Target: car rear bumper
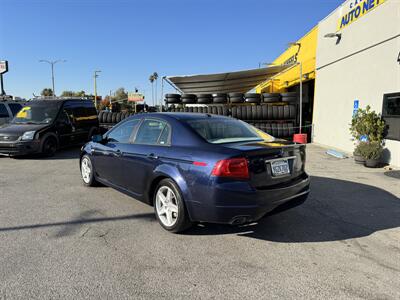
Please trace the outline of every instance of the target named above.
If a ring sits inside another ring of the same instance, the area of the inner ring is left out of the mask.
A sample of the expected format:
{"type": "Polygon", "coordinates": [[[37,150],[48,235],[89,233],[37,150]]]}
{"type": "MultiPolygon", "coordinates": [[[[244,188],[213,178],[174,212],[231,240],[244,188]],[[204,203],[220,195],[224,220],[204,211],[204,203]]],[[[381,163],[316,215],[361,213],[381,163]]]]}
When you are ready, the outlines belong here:
{"type": "Polygon", "coordinates": [[[40,145],[39,141],[33,140],[35,141],[28,141],[24,142],[20,141],[14,142],[1,142],[0,145],[0,154],[7,154],[5,155],[15,156],[24,155],[36,153],[40,151],[40,145]]]}
{"type": "Polygon", "coordinates": [[[252,188],[248,183],[242,182],[227,184],[219,184],[213,188],[214,192],[210,192],[211,197],[205,206],[204,202],[196,201],[188,203],[189,213],[193,221],[232,224],[242,224],[257,221],[268,213],[280,212],[302,204],[306,200],[310,190],[310,180],[308,175],[304,173],[300,178],[298,178],[286,186],[281,186],[260,190],[252,188]]]}

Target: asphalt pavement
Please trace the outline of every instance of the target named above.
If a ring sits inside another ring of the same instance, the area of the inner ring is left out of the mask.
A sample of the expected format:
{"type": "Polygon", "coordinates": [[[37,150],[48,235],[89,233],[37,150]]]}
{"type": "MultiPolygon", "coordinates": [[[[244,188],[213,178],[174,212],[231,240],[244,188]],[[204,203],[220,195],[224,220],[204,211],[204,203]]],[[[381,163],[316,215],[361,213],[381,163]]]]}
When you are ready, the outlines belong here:
{"type": "Polygon", "coordinates": [[[262,219],[258,224],[239,227],[205,224],[196,226],[184,234],[171,234],[161,228],[154,217],[153,208],[107,187],[89,188],[82,186],[78,163],[79,148],[60,151],[55,157],[47,159],[33,157],[20,159],[0,157],[0,299],[188,299],[301,299],[400,299],[400,179],[384,175],[384,169],[370,169],[357,165],[350,159],[340,160],[326,155],[324,149],[311,144],[308,148],[307,169],[312,178],[311,195],[305,204],[286,212],[262,219]]]}

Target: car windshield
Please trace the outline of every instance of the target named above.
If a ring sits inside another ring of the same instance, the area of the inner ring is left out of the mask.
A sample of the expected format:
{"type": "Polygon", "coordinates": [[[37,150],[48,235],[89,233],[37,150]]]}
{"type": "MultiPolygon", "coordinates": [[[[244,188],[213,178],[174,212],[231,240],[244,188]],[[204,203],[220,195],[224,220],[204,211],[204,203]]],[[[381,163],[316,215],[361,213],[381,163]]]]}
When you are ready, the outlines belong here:
{"type": "Polygon", "coordinates": [[[209,118],[205,119],[186,120],[186,123],[208,142],[215,144],[231,143],[249,141],[274,141],[274,138],[270,135],[244,122],[234,119],[209,118]]]}
{"type": "Polygon", "coordinates": [[[20,110],[12,121],[12,123],[17,124],[48,124],[53,122],[56,117],[59,110],[60,104],[56,103],[46,103],[42,102],[40,103],[35,103],[29,104],[25,106],[20,110]]]}

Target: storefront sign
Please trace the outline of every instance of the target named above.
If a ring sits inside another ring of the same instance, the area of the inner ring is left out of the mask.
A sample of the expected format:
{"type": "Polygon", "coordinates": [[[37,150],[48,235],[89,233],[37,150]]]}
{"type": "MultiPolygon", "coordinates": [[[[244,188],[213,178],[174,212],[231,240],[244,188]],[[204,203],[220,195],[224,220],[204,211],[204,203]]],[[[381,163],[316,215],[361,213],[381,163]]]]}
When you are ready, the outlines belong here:
{"type": "Polygon", "coordinates": [[[128,95],[128,101],[131,102],[139,102],[144,100],[144,95],[136,92],[129,92],[128,95]]]}
{"type": "Polygon", "coordinates": [[[379,6],[385,2],[387,0],[351,0],[347,5],[347,10],[343,13],[342,17],[338,20],[338,24],[337,29],[338,31],[348,26],[375,8],[379,6]]]}
{"type": "Polygon", "coordinates": [[[7,72],[8,70],[8,61],[0,61],[0,74],[3,74],[7,72]]]}

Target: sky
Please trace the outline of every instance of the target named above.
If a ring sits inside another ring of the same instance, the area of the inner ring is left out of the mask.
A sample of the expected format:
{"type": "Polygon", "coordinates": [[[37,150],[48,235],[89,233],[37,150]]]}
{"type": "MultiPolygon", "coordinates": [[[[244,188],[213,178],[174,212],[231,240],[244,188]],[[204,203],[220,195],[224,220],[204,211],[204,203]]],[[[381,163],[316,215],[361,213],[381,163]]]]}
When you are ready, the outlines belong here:
{"type": "MultiPolygon", "coordinates": [[[[285,50],[289,42],[299,39],[342,3],[342,0],[155,0],[151,1],[119,0],[0,0],[0,60],[9,60],[9,72],[4,75],[4,87],[7,94],[29,98],[34,94],[39,95],[42,88],[51,88],[51,76],[50,65],[38,61],[42,59],[53,60],[63,59],[67,62],[55,64],[55,88],[57,95],[65,90],[84,90],[88,93],[94,93],[93,74],[94,70],[101,70],[98,79],[98,94],[104,96],[120,87],[130,91],[136,87],[146,95],[147,102],[151,104],[151,87],[148,77],[155,71],[161,76],[212,73],[257,68],[260,62],[271,62],[285,50]]],[[[157,90],[160,97],[160,82],[157,90]]]]}

